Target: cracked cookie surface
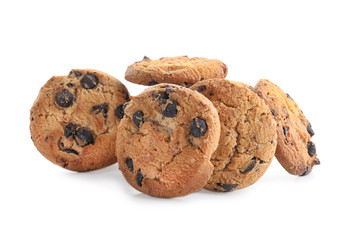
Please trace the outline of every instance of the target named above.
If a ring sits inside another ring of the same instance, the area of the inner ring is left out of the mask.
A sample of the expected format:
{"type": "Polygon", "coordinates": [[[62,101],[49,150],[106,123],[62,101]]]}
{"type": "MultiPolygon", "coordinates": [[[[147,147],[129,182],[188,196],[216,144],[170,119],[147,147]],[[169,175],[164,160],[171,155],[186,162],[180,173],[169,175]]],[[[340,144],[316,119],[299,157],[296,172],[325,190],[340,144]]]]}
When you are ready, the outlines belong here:
{"type": "Polygon", "coordinates": [[[113,77],[97,70],[85,69],[75,69],[70,72],[68,76],[54,76],[41,88],[40,92],[31,109],[30,118],[30,126],[31,136],[35,146],[43,156],[55,164],[67,169],[75,171],[88,171],[97,169],[116,163],[115,150],[116,130],[122,116],[119,111],[124,103],[130,100],[128,92],[125,86],[119,81],[113,77]]]}
{"type": "Polygon", "coordinates": [[[260,79],[256,86],[255,90],[261,98],[263,98],[268,105],[277,124],[278,142],[276,153],[276,157],[281,164],[290,174],[303,176],[309,174],[311,171],[313,166],[321,163],[317,157],[315,145],[311,140],[311,137],[315,134],[310,123],[306,118],[298,106],[288,93],[287,95],[283,90],[273,83],[265,79],[260,79]]]}
{"type": "Polygon", "coordinates": [[[219,115],[221,127],[221,133],[218,147],[211,157],[211,161],[214,166],[214,171],[210,179],[205,188],[214,191],[227,192],[238,189],[244,188],[256,182],[265,172],[273,159],[276,147],[276,129],[275,122],[272,118],[268,107],[265,103],[248,85],[236,82],[225,80],[212,79],[203,81],[193,85],[190,89],[197,91],[205,96],[213,103],[217,110],[219,115]]]}
{"type": "Polygon", "coordinates": [[[177,57],[164,57],[157,60],[152,60],[146,57],[142,61],[136,62],[128,67],[125,75],[125,79],[131,82],[144,85],[155,85],[161,83],[170,83],[179,85],[189,87],[199,81],[200,81],[212,78],[225,78],[227,74],[227,66],[219,60],[202,58],[198,57],[190,58],[186,56],[181,56],[177,57]]]}
{"type": "Polygon", "coordinates": [[[217,147],[220,133],[220,126],[218,114],[212,103],[199,93],[180,86],[169,84],[160,84],[148,88],[138,96],[132,97],[130,102],[124,108],[124,117],[119,125],[116,146],[116,151],[119,167],[129,184],[138,190],[147,194],[158,197],[172,197],[183,196],[201,189],[207,182],[213,170],[210,158],[217,147]]]}

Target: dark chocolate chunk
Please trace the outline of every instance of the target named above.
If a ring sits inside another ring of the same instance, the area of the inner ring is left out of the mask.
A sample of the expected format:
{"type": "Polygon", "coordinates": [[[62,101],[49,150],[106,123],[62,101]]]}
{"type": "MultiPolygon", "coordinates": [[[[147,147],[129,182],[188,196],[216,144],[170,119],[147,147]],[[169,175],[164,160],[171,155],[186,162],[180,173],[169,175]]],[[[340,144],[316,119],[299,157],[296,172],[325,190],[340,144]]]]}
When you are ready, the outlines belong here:
{"type": "Polygon", "coordinates": [[[151,86],[159,84],[158,82],[152,79],[151,80],[149,83],[149,86],[151,86]]]}
{"type": "Polygon", "coordinates": [[[76,76],[77,77],[83,76],[82,75],[82,73],[78,71],[74,71],[74,72],[76,76]]]}
{"type": "Polygon", "coordinates": [[[77,126],[73,124],[68,124],[65,128],[64,132],[64,136],[67,138],[74,135],[76,132],[77,126]]]}
{"type": "Polygon", "coordinates": [[[101,103],[103,104],[96,105],[92,107],[91,112],[96,114],[96,115],[100,113],[100,111],[105,119],[107,116],[108,108],[108,104],[104,103],[101,103]]]}
{"type": "Polygon", "coordinates": [[[312,167],[308,165],[307,167],[306,165],[304,172],[299,176],[305,176],[309,174],[311,172],[312,168],[312,167]]]}
{"type": "Polygon", "coordinates": [[[286,96],[290,99],[292,99],[290,95],[287,93],[286,92],[286,96]]]}
{"type": "Polygon", "coordinates": [[[127,159],[126,157],[126,162],[127,166],[131,172],[132,170],[133,172],[133,162],[131,158],[129,156],[127,159]]]}
{"type": "Polygon", "coordinates": [[[78,128],[75,134],[75,141],[77,145],[82,147],[86,146],[90,144],[94,144],[94,140],[93,136],[91,132],[83,128],[78,128]]]}
{"type": "Polygon", "coordinates": [[[150,58],[146,56],[144,56],[142,60],[142,61],[147,60],[151,59],[150,58]]]}
{"type": "Polygon", "coordinates": [[[203,81],[204,79],[204,77],[202,77],[201,76],[200,81],[203,81]]]}
{"type": "Polygon", "coordinates": [[[70,88],[74,85],[71,83],[67,83],[66,86],[70,88]]]}
{"type": "Polygon", "coordinates": [[[224,192],[229,192],[235,189],[238,185],[239,184],[228,184],[218,183],[216,184],[221,187],[226,191],[224,192]]]}
{"type": "Polygon", "coordinates": [[[215,94],[211,92],[210,91],[209,95],[212,96],[215,94]]]}
{"type": "Polygon", "coordinates": [[[76,150],[72,149],[64,149],[63,151],[67,153],[71,153],[76,155],[80,155],[79,154],[76,150]]]}
{"type": "Polygon", "coordinates": [[[266,162],[263,160],[259,159],[259,164],[264,164],[266,162]]]}
{"type": "Polygon", "coordinates": [[[56,103],[61,107],[68,107],[72,104],[74,97],[73,99],[73,94],[68,91],[69,90],[64,89],[57,92],[55,98],[56,103]]]}
{"type": "Polygon", "coordinates": [[[288,135],[288,128],[287,127],[283,127],[283,132],[286,138],[288,135]]]}
{"type": "Polygon", "coordinates": [[[47,142],[49,138],[49,136],[46,136],[45,141],[47,142]]]}
{"type": "Polygon", "coordinates": [[[277,113],[276,109],[272,109],[271,112],[273,116],[274,114],[274,117],[277,113]]]}
{"type": "Polygon", "coordinates": [[[245,170],[241,171],[240,169],[240,172],[244,174],[245,173],[249,172],[255,167],[256,163],[256,157],[254,157],[250,160],[253,161],[247,166],[245,170]]]}
{"type": "Polygon", "coordinates": [[[289,117],[288,116],[288,114],[285,108],[283,107],[281,107],[281,108],[285,115],[285,118],[289,117]]]}
{"type": "Polygon", "coordinates": [[[82,86],[84,87],[82,88],[89,89],[93,89],[98,84],[98,80],[96,76],[92,74],[85,74],[81,80],[81,82],[80,80],[82,86]]]}
{"type": "Polygon", "coordinates": [[[312,136],[315,134],[310,123],[310,121],[307,127],[307,130],[311,137],[312,136]]]}
{"type": "Polygon", "coordinates": [[[188,82],[184,82],[184,85],[188,85],[188,82]]]}
{"type": "Polygon", "coordinates": [[[119,105],[115,110],[115,115],[120,119],[122,119],[124,116],[124,106],[126,105],[119,105]]]}
{"type": "Polygon", "coordinates": [[[194,137],[198,138],[202,136],[206,133],[207,129],[207,125],[205,120],[199,118],[195,118],[192,120],[191,129],[191,133],[194,137]]]}
{"type": "Polygon", "coordinates": [[[167,99],[169,99],[169,94],[166,90],[165,92],[160,93],[156,95],[157,100],[163,104],[165,104],[167,99]]]}
{"type": "Polygon", "coordinates": [[[160,109],[162,110],[162,114],[164,117],[168,117],[171,118],[175,117],[178,111],[176,107],[177,107],[178,103],[175,101],[170,99],[170,100],[167,101],[167,104],[164,110],[160,109]]]}
{"type": "Polygon", "coordinates": [[[142,187],[142,182],[144,178],[143,174],[141,173],[141,169],[140,169],[136,176],[136,182],[138,186],[142,187]]]}
{"type": "Polygon", "coordinates": [[[309,142],[307,146],[308,150],[308,153],[311,157],[315,155],[316,153],[316,148],[314,143],[313,142],[309,142]]]}
{"type": "Polygon", "coordinates": [[[314,164],[316,165],[320,165],[320,161],[317,157],[315,160],[314,158],[314,164]]]}
{"type": "Polygon", "coordinates": [[[200,93],[206,90],[206,86],[204,85],[203,85],[199,87],[195,90],[198,91],[200,93]]]}
{"type": "Polygon", "coordinates": [[[144,113],[141,111],[136,111],[133,115],[133,120],[136,126],[139,127],[140,127],[140,126],[144,121],[143,116],[144,118],[144,113]]]}

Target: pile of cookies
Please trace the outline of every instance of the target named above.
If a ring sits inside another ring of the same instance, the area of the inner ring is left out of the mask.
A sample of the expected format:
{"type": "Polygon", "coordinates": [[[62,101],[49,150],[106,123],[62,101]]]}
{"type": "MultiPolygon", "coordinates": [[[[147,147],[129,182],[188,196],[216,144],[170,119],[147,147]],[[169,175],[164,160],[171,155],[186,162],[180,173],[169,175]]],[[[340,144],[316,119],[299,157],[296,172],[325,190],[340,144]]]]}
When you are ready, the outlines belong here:
{"type": "Polygon", "coordinates": [[[118,162],[119,167],[129,184],[141,192],[158,197],[171,197],[184,196],[203,188],[219,192],[227,192],[246,187],[256,182],[264,174],[275,156],[286,170],[291,174],[303,176],[309,174],[313,166],[320,163],[317,157],[315,144],[310,141],[314,133],[311,125],[293,99],[276,85],[267,80],[261,79],[254,88],[243,83],[226,80],[227,66],[219,60],[183,56],[153,60],[146,58],[129,66],[125,75],[125,79],[134,83],[150,86],[137,96],[130,96],[125,86],[117,79],[100,71],[88,69],[74,69],[66,76],[54,76],[43,86],[31,109],[30,124],[31,137],[36,147],[42,155],[53,163],[69,170],[84,172],[102,168],[118,162]]]}

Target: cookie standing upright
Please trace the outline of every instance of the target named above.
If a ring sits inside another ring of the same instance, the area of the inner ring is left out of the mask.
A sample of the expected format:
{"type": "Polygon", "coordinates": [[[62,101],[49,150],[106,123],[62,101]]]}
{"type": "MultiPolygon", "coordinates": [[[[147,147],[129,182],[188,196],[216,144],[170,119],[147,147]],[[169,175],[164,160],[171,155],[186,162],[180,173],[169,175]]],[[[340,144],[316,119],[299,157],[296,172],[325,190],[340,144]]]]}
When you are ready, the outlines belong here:
{"type": "Polygon", "coordinates": [[[202,58],[198,57],[190,58],[186,56],[181,56],[179,57],[164,57],[157,60],[152,60],[146,57],[142,61],[136,62],[128,67],[125,75],[125,79],[131,82],[144,85],[155,85],[159,83],[170,83],[179,85],[189,87],[199,81],[214,78],[225,78],[227,74],[227,66],[219,60],[202,58]]]}
{"type": "Polygon", "coordinates": [[[252,88],[245,84],[223,80],[212,79],[200,82],[192,86],[190,89],[197,91],[204,95],[213,103],[217,110],[219,115],[221,126],[221,134],[218,147],[212,156],[211,161],[214,166],[214,171],[208,183],[205,188],[209,190],[226,192],[238,189],[244,188],[256,182],[265,173],[273,158],[275,153],[277,139],[275,122],[272,118],[269,108],[261,98],[254,92],[252,88]]]}
{"type": "Polygon", "coordinates": [[[55,164],[67,169],[77,171],[86,171],[98,169],[107,166],[116,162],[115,151],[116,130],[118,124],[123,116],[122,104],[130,100],[128,92],[125,86],[119,81],[113,77],[97,70],[85,69],[77,69],[71,71],[68,76],[54,76],[41,88],[40,92],[31,109],[30,124],[30,129],[33,142],[42,155],[55,164]]]}
{"type": "Polygon", "coordinates": [[[136,189],[147,194],[158,197],[172,197],[183,196],[201,189],[207,182],[213,170],[210,158],[217,147],[220,133],[220,126],[219,119],[216,109],[210,101],[200,94],[180,86],[168,84],[161,84],[147,88],[143,93],[135,97],[131,97],[131,101],[124,108],[125,116],[119,125],[116,146],[116,153],[120,169],[128,182],[136,189]]]}
{"type": "Polygon", "coordinates": [[[284,168],[291,174],[298,175],[306,175],[310,173],[314,165],[321,164],[317,157],[315,145],[311,140],[311,137],[315,134],[310,123],[306,118],[301,110],[292,98],[276,85],[265,79],[261,79],[257,84],[255,88],[256,92],[263,98],[270,108],[273,116],[277,123],[278,143],[276,151],[276,157],[284,168]]]}

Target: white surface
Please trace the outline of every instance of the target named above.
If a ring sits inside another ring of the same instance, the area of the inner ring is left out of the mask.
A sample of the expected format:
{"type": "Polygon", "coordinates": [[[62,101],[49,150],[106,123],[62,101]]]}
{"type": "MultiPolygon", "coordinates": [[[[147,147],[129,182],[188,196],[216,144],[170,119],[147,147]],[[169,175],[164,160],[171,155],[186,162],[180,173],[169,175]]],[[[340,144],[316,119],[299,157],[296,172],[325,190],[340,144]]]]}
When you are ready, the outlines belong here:
{"type": "Polygon", "coordinates": [[[360,18],[358,1],[277,1],[232,1],[133,1],[57,1],[0,1],[1,126],[0,209],[0,239],[329,239],[358,239],[359,209],[359,116],[360,18]],[[39,154],[30,140],[29,127],[29,111],[42,85],[53,75],[65,75],[72,68],[95,68],[115,76],[125,83],[132,95],[140,93],[143,88],[125,81],[123,77],[127,66],[140,59],[145,55],[155,59],[165,56],[189,55],[220,59],[229,66],[228,79],[255,85],[258,79],[267,78],[279,85],[295,99],[311,122],[316,134],[314,138],[321,163],[309,176],[303,178],[289,175],[275,159],[263,178],[250,187],[227,194],[215,193],[203,190],[185,197],[172,199],[158,199],[141,194],[128,185],[116,165],[97,171],[86,173],[72,173],[52,164],[39,154]]]}

